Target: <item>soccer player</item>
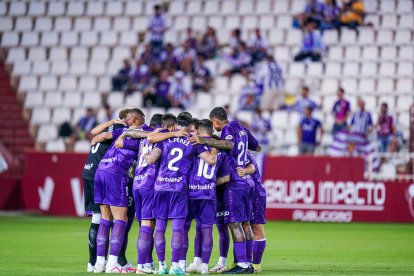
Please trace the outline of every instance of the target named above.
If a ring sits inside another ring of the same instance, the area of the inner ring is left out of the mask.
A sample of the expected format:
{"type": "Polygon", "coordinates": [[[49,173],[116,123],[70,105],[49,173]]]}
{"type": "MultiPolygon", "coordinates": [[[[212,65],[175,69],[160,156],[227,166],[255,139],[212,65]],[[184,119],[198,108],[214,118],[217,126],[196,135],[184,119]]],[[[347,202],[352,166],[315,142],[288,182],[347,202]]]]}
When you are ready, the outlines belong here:
{"type": "MultiPolygon", "coordinates": [[[[99,205],[94,203],[94,179],[97,167],[100,161],[111,144],[113,140],[107,140],[101,143],[98,143],[92,147],[87,158],[87,160],[82,173],[82,177],[84,184],[84,190],[85,210],[88,212],[92,212],[92,218],[88,236],[89,252],[89,262],[87,266],[87,272],[93,272],[96,259],[96,238],[101,218],[99,205]]],[[[115,130],[124,127],[126,123],[124,120],[128,109],[124,109],[119,112],[119,120],[112,120],[102,123],[90,131],[95,135],[104,131],[106,132],[115,130]]]]}
{"type": "MultiPolygon", "coordinates": [[[[126,128],[108,132],[102,133],[94,137],[92,141],[92,145],[110,139],[114,140],[110,147],[99,164],[95,177],[94,198],[96,203],[100,204],[102,217],[98,232],[97,241],[97,258],[95,266],[95,272],[121,273],[125,271],[118,262],[118,258],[124,239],[125,232],[127,227],[128,187],[129,178],[128,172],[134,161],[138,147],[139,140],[130,138],[124,138],[123,132],[126,128]],[[112,219],[114,223],[110,240],[110,250],[108,259],[108,263],[105,269],[105,259],[107,247],[107,243],[112,219]]],[[[136,128],[142,126],[145,120],[144,115],[141,110],[134,108],[127,114],[126,119],[127,124],[136,128]]]]}
{"type": "Polygon", "coordinates": [[[249,177],[240,177],[237,172],[237,167],[244,168],[247,160],[247,150],[260,151],[261,147],[257,141],[251,134],[248,129],[244,127],[237,121],[228,121],[226,111],[221,107],[216,107],[210,113],[210,118],[216,131],[221,131],[221,136],[222,140],[206,139],[200,136],[190,137],[190,141],[194,144],[204,144],[226,150],[230,151],[228,155],[228,162],[230,170],[230,180],[224,189],[225,207],[229,213],[228,220],[228,225],[233,239],[233,243],[237,264],[232,268],[221,273],[229,274],[252,273],[254,268],[251,266],[253,250],[253,233],[250,226],[250,220],[252,211],[251,208],[249,177]]]}
{"type": "MultiPolygon", "coordinates": [[[[180,267],[184,266],[185,269],[186,256],[188,248],[188,233],[190,229],[192,220],[195,219],[196,223],[195,253],[194,262],[190,264],[187,270],[189,272],[197,272],[203,274],[208,274],[208,265],[211,254],[213,243],[212,229],[216,219],[216,195],[215,197],[216,181],[219,186],[229,181],[230,177],[226,162],[227,157],[224,151],[217,152],[217,163],[213,166],[206,164],[201,158],[196,158],[191,171],[189,181],[188,205],[190,207],[186,218],[184,232],[184,244],[180,260],[180,267]]],[[[211,121],[207,119],[198,121],[197,134],[205,138],[211,138],[213,131],[213,125],[211,121]]],[[[217,151],[214,147],[212,151],[217,151]]]]}
{"type": "MultiPolygon", "coordinates": [[[[197,145],[193,146],[186,137],[176,137],[157,143],[150,153],[144,156],[145,161],[150,165],[159,162],[159,169],[154,189],[154,205],[153,210],[156,221],[156,230],[154,240],[159,262],[159,270],[158,274],[167,274],[184,275],[185,273],[178,264],[182,247],[184,221],[187,214],[187,208],[188,174],[197,155],[209,165],[214,165],[217,160],[217,156],[209,152],[207,148],[197,145]],[[168,219],[172,221],[172,238],[171,242],[172,252],[172,263],[169,273],[165,262],[165,233],[168,219]]],[[[173,131],[176,127],[181,130],[187,130],[192,119],[187,115],[181,115],[176,118],[171,114],[167,114],[163,116],[164,128],[173,131]]]]}

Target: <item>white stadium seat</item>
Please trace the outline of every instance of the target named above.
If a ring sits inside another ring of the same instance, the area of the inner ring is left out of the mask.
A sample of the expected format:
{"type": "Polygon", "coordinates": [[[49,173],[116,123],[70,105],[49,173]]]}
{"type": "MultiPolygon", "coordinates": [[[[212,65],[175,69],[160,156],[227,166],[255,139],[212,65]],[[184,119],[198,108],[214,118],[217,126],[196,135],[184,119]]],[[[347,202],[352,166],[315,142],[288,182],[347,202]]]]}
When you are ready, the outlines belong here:
{"type": "Polygon", "coordinates": [[[380,95],[381,94],[393,93],[395,88],[394,87],[394,81],[391,79],[381,78],[383,79],[379,79],[377,83],[377,91],[380,95]]]}
{"type": "Polygon", "coordinates": [[[382,31],[378,32],[376,42],[380,45],[389,45],[393,43],[393,32],[390,30],[380,30],[382,31]]]}
{"type": "Polygon", "coordinates": [[[65,11],[65,2],[60,2],[50,1],[48,4],[48,10],[47,15],[50,16],[60,16],[64,15],[65,11]]]}
{"type": "Polygon", "coordinates": [[[24,48],[11,48],[8,53],[7,58],[7,63],[13,63],[17,61],[24,61],[26,58],[26,52],[24,48]]]}
{"type": "Polygon", "coordinates": [[[334,46],[330,46],[329,49],[328,56],[330,61],[342,61],[344,53],[343,52],[343,48],[339,46],[340,47],[334,46]]]}
{"type": "Polygon", "coordinates": [[[20,78],[18,89],[21,93],[22,91],[37,90],[38,88],[38,81],[37,77],[33,76],[24,76],[20,78]]]}
{"type": "Polygon", "coordinates": [[[334,77],[338,77],[339,78],[342,72],[341,65],[340,63],[334,63],[330,62],[332,63],[327,63],[325,68],[325,72],[326,76],[334,77]]]}
{"type": "Polygon", "coordinates": [[[14,31],[31,31],[33,28],[33,21],[31,17],[18,17],[15,22],[14,31]]]}
{"type": "Polygon", "coordinates": [[[397,25],[397,16],[393,14],[391,15],[384,15],[382,16],[381,27],[383,29],[396,29],[397,25]]]}
{"type": "Polygon", "coordinates": [[[354,45],[356,42],[357,36],[355,31],[351,30],[344,29],[341,34],[341,43],[344,45],[354,45]]]}
{"type": "Polygon", "coordinates": [[[375,41],[375,33],[373,29],[371,28],[362,28],[359,30],[358,43],[361,45],[372,45],[375,41]]]}
{"type": "Polygon", "coordinates": [[[143,13],[143,5],[141,5],[145,2],[137,0],[139,1],[134,0],[136,1],[128,1],[124,3],[126,3],[125,10],[125,15],[132,16],[134,16],[139,15],[143,13]]]}
{"type": "Polygon", "coordinates": [[[19,34],[16,32],[4,32],[1,37],[1,46],[4,47],[13,47],[18,45],[19,43],[19,34]]]}
{"type": "Polygon", "coordinates": [[[379,57],[383,60],[385,60],[394,61],[397,57],[397,48],[393,46],[384,46],[386,47],[382,47],[381,52],[381,56],[379,57]]]}
{"type": "Polygon", "coordinates": [[[70,60],[73,61],[83,61],[87,60],[89,56],[88,51],[88,49],[84,47],[72,47],[70,53],[70,60]]]}
{"type": "MultiPolygon", "coordinates": [[[[261,15],[259,18],[259,28],[264,30],[273,29],[274,27],[275,21],[274,16],[268,15],[261,15]]],[[[258,4],[259,6],[259,3],[263,3],[262,2],[261,0],[258,4]]],[[[260,14],[262,14],[261,12],[260,14]]]]}
{"type": "Polygon", "coordinates": [[[54,124],[58,124],[59,125],[63,123],[64,122],[70,122],[71,118],[71,113],[70,108],[66,107],[58,107],[60,108],[55,108],[53,111],[51,122],[54,124]]]}
{"type": "MultiPolygon", "coordinates": [[[[96,78],[94,77],[87,76],[83,76],[79,78],[79,89],[82,91],[95,91],[96,89],[96,78]]],[[[89,97],[89,92],[88,95],[89,97]]]]}
{"type": "Polygon", "coordinates": [[[362,77],[374,77],[377,75],[378,67],[377,63],[373,62],[364,62],[366,63],[362,63],[361,69],[361,73],[360,71],[362,77]]]}
{"type": "Polygon", "coordinates": [[[254,13],[254,6],[255,2],[254,1],[244,0],[239,3],[239,14],[246,15],[246,14],[250,14],[254,13]]]}
{"type": "Polygon", "coordinates": [[[413,76],[414,71],[413,67],[413,63],[411,62],[402,62],[404,63],[399,63],[397,73],[398,76],[405,76],[410,77],[408,76],[413,76]]]}
{"type": "Polygon", "coordinates": [[[22,46],[27,47],[31,47],[35,46],[39,44],[39,33],[35,32],[25,32],[22,34],[21,45],[22,46]]]}
{"type": "Polygon", "coordinates": [[[13,67],[12,74],[15,76],[27,75],[31,73],[31,62],[29,61],[25,61],[21,60],[23,61],[17,61],[15,62],[13,67]]]}
{"type": "Polygon", "coordinates": [[[60,77],[59,86],[58,85],[58,90],[63,91],[72,91],[77,89],[77,81],[76,77],[71,75],[72,76],[64,76],[60,77]]]}
{"type": "Polygon", "coordinates": [[[53,22],[52,24],[52,19],[48,17],[37,17],[35,21],[35,25],[34,29],[37,31],[48,31],[52,30],[53,22]]]}
{"type": "Polygon", "coordinates": [[[123,4],[125,3],[118,1],[108,1],[107,3],[106,1],[105,14],[105,15],[110,16],[120,16],[123,12],[123,4]]]}
{"type": "Polygon", "coordinates": [[[83,102],[83,106],[86,107],[91,107],[95,108],[101,106],[101,97],[100,93],[92,92],[86,92],[85,94],[84,92],[83,102]]]}
{"type": "Polygon", "coordinates": [[[121,35],[119,45],[124,46],[134,46],[138,44],[138,34],[133,31],[125,31],[121,33],[121,35]]]}
{"type": "Polygon", "coordinates": [[[256,8],[257,15],[258,14],[267,14],[271,13],[272,9],[271,8],[271,1],[269,0],[260,0],[262,1],[257,1],[256,8]]]}
{"type": "Polygon", "coordinates": [[[81,32],[80,35],[80,45],[83,46],[95,46],[98,42],[98,32],[94,31],[87,31],[85,32],[81,32]]]}
{"type": "Polygon", "coordinates": [[[359,64],[357,63],[345,63],[343,68],[343,72],[344,76],[350,76],[355,77],[359,76],[359,64]]]}
{"type": "Polygon", "coordinates": [[[46,91],[56,91],[56,90],[58,86],[57,78],[54,76],[42,76],[40,77],[39,86],[39,90],[46,91]]]}
{"type": "Polygon", "coordinates": [[[74,23],[73,30],[76,31],[87,31],[91,30],[92,23],[92,19],[89,17],[78,17],[74,19],[74,23]]]}
{"type": "MultiPolygon", "coordinates": [[[[413,14],[405,14],[400,16],[399,25],[400,28],[412,29],[414,24],[414,19],[412,15],[413,14]]],[[[408,2],[410,1],[405,1],[408,2]]]]}
{"type": "Polygon", "coordinates": [[[187,5],[187,12],[189,15],[193,15],[197,14],[197,15],[202,13],[202,2],[200,1],[189,1],[187,5]]]}
{"type": "Polygon", "coordinates": [[[357,46],[350,46],[345,48],[345,59],[351,61],[360,61],[361,55],[361,48],[357,46]]]}
{"type": "Polygon", "coordinates": [[[61,35],[60,45],[65,46],[76,46],[78,43],[78,36],[79,36],[77,32],[70,31],[72,32],[63,32],[61,35]]]}
{"type": "Polygon", "coordinates": [[[108,32],[102,32],[100,36],[100,44],[103,45],[108,46],[112,46],[118,43],[118,37],[116,32],[110,31],[108,32]]]}
{"type": "Polygon", "coordinates": [[[55,19],[54,28],[55,31],[62,31],[62,32],[66,31],[70,31],[72,28],[72,22],[71,18],[67,17],[59,17],[55,19]]]}
{"type": "Polygon", "coordinates": [[[374,46],[369,46],[367,47],[363,47],[362,55],[362,59],[366,61],[374,61],[378,60],[379,52],[379,51],[378,47],[374,46]]]}
{"type": "Polygon", "coordinates": [[[32,108],[36,107],[41,106],[44,104],[43,101],[43,93],[39,92],[27,92],[26,95],[24,103],[24,107],[27,108],[32,108]]]}
{"type": "Polygon", "coordinates": [[[13,21],[11,17],[4,17],[0,18],[0,30],[1,32],[10,31],[13,29],[13,21]]]}
{"type": "Polygon", "coordinates": [[[216,14],[219,12],[219,2],[215,0],[210,0],[206,2],[205,1],[204,13],[209,15],[216,14]]]}
{"type": "Polygon", "coordinates": [[[227,15],[231,14],[236,13],[236,1],[223,1],[219,12],[221,12],[223,14],[227,15]]]}
{"type": "Polygon", "coordinates": [[[72,75],[77,76],[81,76],[87,73],[87,62],[85,61],[72,61],[70,64],[69,73],[72,75]]]}
{"type": "Polygon", "coordinates": [[[397,82],[397,86],[396,88],[397,92],[404,93],[412,93],[413,91],[413,82],[412,78],[407,78],[405,79],[399,79],[397,82]]]}
{"type": "Polygon", "coordinates": [[[26,2],[20,1],[12,1],[11,3],[10,1],[9,11],[9,15],[14,16],[22,16],[26,14],[26,2]]]}
{"type": "Polygon", "coordinates": [[[41,47],[32,47],[30,48],[29,49],[28,56],[28,60],[35,61],[35,60],[39,60],[41,61],[46,60],[46,49],[41,47]]]}
{"type": "Polygon", "coordinates": [[[394,62],[384,62],[380,64],[379,73],[380,76],[385,77],[394,77],[396,70],[396,66],[394,62]]]}
{"type": "MultiPolygon", "coordinates": [[[[397,30],[395,34],[395,44],[400,45],[410,45],[413,43],[411,30],[397,30]]],[[[413,27],[414,29],[414,26],[413,27]]]]}
{"type": "Polygon", "coordinates": [[[185,2],[181,0],[177,0],[179,1],[172,1],[169,8],[168,13],[172,15],[179,15],[185,14],[185,2]]]}
{"type": "Polygon", "coordinates": [[[69,1],[68,4],[66,12],[67,15],[72,16],[80,16],[84,14],[85,7],[84,2],[80,1],[69,1]]]}
{"type": "MultiPolygon", "coordinates": [[[[49,92],[45,94],[45,96],[44,105],[47,107],[58,107],[62,105],[62,94],[60,93],[53,92],[49,92]]],[[[53,120],[52,121],[53,123],[53,120]]]]}
{"type": "Polygon", "coordinates": [[[37,139],[35,139],[39,142],[46,142],[53,139],[56,139],[58,135],[58,130],[56,125],[46,124],[41,124],[38,130],[37,139]]]}
{"type": "Polygon", "coordinates": [[[406,60],[411,61],[409,60],[414,60],[414,47],[412,46],[402,46],[404,47],[400,47],[399,52],[398,58],[402,60],[406,60]]]}
{"type": "Polygon", "coordinates": [[[63,98],[63,102],[64,106],[73,108],[77,107],[81,105],[82,98],[81,96],[82,94],[80,93],[72,92],[68,92],[64,94],[63,98]]]}
{"type": "Polygon", "coordinates": [[[79,140],[78,142],[77,140],[74,146],[74,152],[81,153],[88,153],[90,150],[90,142],[87,140],[79,140]]]}
{"type": "Polygon", "coordinates": [[[31,121],[32,124],[36,124],[47,123],[50,121],[51,115],[50,109],[46,107],[37,107],[32,110],[31,121]]]}
{"type": "Polygon", "coordinates": [[[57,139],[53,140],[48,140],[46,143],[45,150],[48,152],[65,152],[66,148],[65,144],[63,140],[64,139],[57,139]]]}
{"type": "Polygon", "coordinates": [[[384,1],[379,1],[379,11],[383,13],[394,13],[396,8],[395,1],[386,0],[384,1]]]}
{"type": "Polygon", "coordinates": [[[56,60],[51,63],[51,65],[50,74],[54,75],[58,75],[60,76],[64,75],[68,73],[69,66],[67,61],[65,60],[56,60]]]}
{"type": "Polygon", "coordinates": [[[32,70],[32,74],[41,76],[49,73],[49,63],[48,61],[44,61],[40,60],[38,61],[34,61],[33,63],[32,70]]]}
{"type": "Polygon", "coordinates": [[[358,91],[365,94],[367,93],[371,93],[375,92],[375,80],[371,79],[364,79],[366,78],[359,80],[359,86],[358,91]]]}
{"type": "Polygon", "coordinates": [[[403,95],[398,97],[396,107],[399,111],[406,112],[407,112],[413,103],[413,99],[414,100],[412,95],[408,96],[405,96],[403,95]]]}
{"type": "Polygon", "coordinates": [[[46,10],[46,4],[45,2],[41,2],[33,1],[29,3],[28,15],[31,16],[42,16],[45,14],[46,10]]]}

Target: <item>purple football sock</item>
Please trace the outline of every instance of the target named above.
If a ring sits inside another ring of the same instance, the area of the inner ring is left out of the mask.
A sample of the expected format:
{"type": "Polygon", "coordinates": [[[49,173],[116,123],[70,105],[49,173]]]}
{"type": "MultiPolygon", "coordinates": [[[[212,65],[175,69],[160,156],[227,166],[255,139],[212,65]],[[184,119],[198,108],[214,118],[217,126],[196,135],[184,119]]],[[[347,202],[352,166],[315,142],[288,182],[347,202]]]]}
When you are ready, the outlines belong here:
{"type": "Polygon", "coordinates": [[[246,243],[246,254],[247,262],[252,263],[253,257],[253,252],[254,240],[247,240],[246,243]]]}
{"type": "Polygon", "coordinates": [[[260,241],[255,241],[253,247],[253,264],[260,264],[262,259],[263,254],[266,246],[266,240],[258,240],[260,241]]]}
{"type": "Polygon", "coordinates": [[[201,258],[202,256],[202,236],[201,225],[197,223],[196,226],[196,231],[194,241],[194,257],[198,257],[201,258]]]}
{"type": "Polygon", "coordinates": [[[160,219],[156,219],[156,230],[154,240],[157,256],[159,261],[165,261],[165,248],[166,244],[165,239],[165,233],[167,225],[167,220],[160,219]]]}
{"type": "Polygon", "coordinates": [[[110,239],[110,246],[109,255],[118,256],[120,252],[121,248],[123,244],[125,232],[127,226],[127,222],[122,220],[116,220],[115,219],[113,228],[110,239]]]}
{"type": "Polygon", "coordinates": [[[172,237],[171,241],[172,257],[172,262],[179,262],[182,248],[183,236],[183,230],[185,221],[184,219],[180,219],[176,218],[178,219],[172,219],[172,237]]]}
{"type": "Polygon", "coordinates": [[[121,266],[125,266],[128,262],[127,258],[126,257],[126,251],[128,244],[128,235],[131,228],[133,224],[134,220],[135,219],[128,219],[127,225],[125,231],[123,243],[120,251],[118,257],[118,262],[121,266]]]}
{"type": "Polygon", "coordinates": [[[138,240],[137,241],[138,260],[137,264],[145,264],[148,260],[148,256],[150,249],[152,232],[152,228],[147,226],[141,226],[138,240]]]}
{"type": "Polygon", "coordinates": [[[152,231],[151,237],[151,241],[147,257],[146,263],[152,263],[153,261],[153,256],[152,258],[154,246],[154,228],[152,231]]]}
{"type": "Polygon", "coordinates": [[[211,256],[213,245],[212,225],[201,224],[202,240],[202,263],[208,264],[211,256]]]}
{"type": "Polygon", "coordinates": [[[97,256],[101,256],[106,257],[107,251],[107,246],[109,235],[109,231],[111,226],[111,222],[107,220],[103,219],[101,219],[98,231],[97,238],[97,256]]]}
{"type": "Polygon", "coordinates": [[[236,262],[238,263],[241,262],[247,262],[246,253],[246,243],[245,241],[243,242],[235,242],[233,243],[234,249],[234,253],[237,260],[236,262]]]}
{"type": "Polygon", "coordinates": [[[186,260],[186,256],[187,256],[189,242],[188,239],[188,235],[191,225],[191,221],[185,221],[183,232],[182,247],[180,255],[180,260],[186,260]]]}
{"type": "Polygon", "coordinates": [[[229,230],[226,224],[218,224],[217,227],[219,234],[220,239],[219,240],[219,244],[220,256],[223,257],[227,258],[230,244],[230,237],[229,230]]]}

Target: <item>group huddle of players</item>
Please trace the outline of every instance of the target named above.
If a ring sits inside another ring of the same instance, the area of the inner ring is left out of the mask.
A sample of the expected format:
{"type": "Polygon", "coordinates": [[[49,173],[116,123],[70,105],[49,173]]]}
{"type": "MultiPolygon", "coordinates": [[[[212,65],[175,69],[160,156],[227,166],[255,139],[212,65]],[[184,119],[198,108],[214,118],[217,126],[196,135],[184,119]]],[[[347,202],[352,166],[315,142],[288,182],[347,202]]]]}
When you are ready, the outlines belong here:
{"type": "Polygon", "coordinates": [[[119,119],[103,123],[94,128],[90,152],[82,174],[85,192],[85,209],[92,213],[92,222],[89,231],[89,248],[90,258],[87,271],[93,272],[185,275],[191,272],[205,274],[212,272],[228,274],[243,274],[261,272],[260,264],[266,243],[264,230],[266,202],[266,194],[256,162],[249,151],[261,151],[260,145],[247,129],[236,120],[230,122],[223,107],[216,107],[210,113],[210,119],[195,120],[189,112],[182,112],[176,117],[171,114],[156,114],[151,117],[150,126],[145,125],[145,114],[139,108],[126,108],[120,111],[119,119]],[[135,217],[140,224],[140,229],[136,244],[138,256],[136,269],[125,258],[129,231],[135,217]],[[220,238],[219,244],[220,256],[218,263],[209,270],[208,266],[213,246],[213,227],[216,223],[220,238]],[[192,220],[196,220],[196,235],[194,241],[194,261],[187,267],[188,235],[192,220]],[[172,253],[170,270],[167,269],[165,254],[166,243],[165,234],[168,220],[172,223],[171,249],[172,253]],[[226,263],[230,241],[230,232],[233,240],[234,264],[228,270],[226,263]],[[152,255],[154,246],[160,265],[155,269],[152,255]],[[221,138],[212,135],[214,130],[221,132],[221,138]]]}

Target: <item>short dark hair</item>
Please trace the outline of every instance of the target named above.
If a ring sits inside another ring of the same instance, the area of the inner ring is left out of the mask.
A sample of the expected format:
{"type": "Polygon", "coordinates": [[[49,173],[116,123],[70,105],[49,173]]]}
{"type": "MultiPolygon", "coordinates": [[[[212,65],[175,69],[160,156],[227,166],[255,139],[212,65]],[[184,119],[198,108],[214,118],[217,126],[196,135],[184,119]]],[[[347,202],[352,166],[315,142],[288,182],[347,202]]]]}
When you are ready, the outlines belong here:
{"type": "Polygon", "coordinates": [[[214,118],[218,119],[222,121],[224,121],[228,119],[227,114],[224,108],[222,107],[216,107],[210,112],[209,117],[210,119],[214,119],[214,118]]]}
{"type": "Polygon", "coordinates": [[[162,123],[162,119],[163,115],[159,113],[155,114],[151,117],[150,123],[150,126],[153,127],[160,126],[162,123]]]}
{"type": "Polygon", "coordinates": [[[179,126],[186,127],[190,125],[191,123],[192,118],[187,114],[182,114],[181,112],[177,117],[177,123],[179,126]]]}
{"type": "Polygon", "coordinates": [[[178,119],[178,116],[182,115],[186,115],[190,117],[191,118],[192,118],[192,114],[190,112],[186,111],[183,111],[179,113],[177,117],[178,119]]]}
{"type": "Polygon", "coordinates": [[[198,128],[196,129],[201,129],[210,134],[210,136],[213,132],[213,123],[208,119],[203,119],[201,120],[200,120],[198,124],[198,128]]]}
{"type": "Polygon", "coordinates": [[[309,86],[305,85],[304,86],[303,84],[302,89],[309,92],[309,86]]]}
{"type": "Polygon", "coordinates": [[[162,116],[162,127],[165,128],[169,128],[175,125],[177,120],[175,116],[173,115],[174,114],[168,113],[162,116]]]}
{"type": "Polygon", "coordinates": [[[343,87],[339,87],[338,90],[342,92],[344,95],[345,91],[343,87]]]}
{"type": "Polygon", "coordinates": [[[145,115],[141,109],[137,108],[133,108],[131,109],[130,109],[128,113],[134,113],[139,116],[145,117],[145,115]]]}
{"type": "Polygon", "coordinates": [[[161,10],[161,6],[159,5],[154,5],[153,9],[156,11],[161,10]]]}
{"type": "Polygon", "coordinates": [[[192,118],[191,121],[190,125],[194,125],[195,129],[197,129],[199,124],[200,120],[196,118],[192,118]]]}

